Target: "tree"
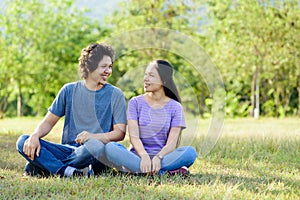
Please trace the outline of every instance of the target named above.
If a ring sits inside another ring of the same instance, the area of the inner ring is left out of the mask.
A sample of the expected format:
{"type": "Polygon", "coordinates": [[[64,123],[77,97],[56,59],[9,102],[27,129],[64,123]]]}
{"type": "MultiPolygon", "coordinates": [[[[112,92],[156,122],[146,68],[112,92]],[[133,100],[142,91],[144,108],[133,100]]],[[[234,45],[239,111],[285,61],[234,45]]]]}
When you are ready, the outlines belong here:
{"type": "MultiPolygon", "coordinates": [[[[104,30],[100,28],[98,23],[84,16],[82,11],[74,8],[72,0],[61,1],[57,0],[50,1],[24,0],[13,0],[8,2],[0,17],[1,37],[2,48],[0,54],[2,58],[1,67],[1,88],[6,88],[5,92],[1,92],[0,100],[7,103],[0,104],[3,113],[8,111],[4,109],[9,109],[5,104],[13,105],[13,102],[17,102],[17,115],[28,114],[44,114],[61,86],[65,83],[74,80],[78,77],[76,72],[79,54],[81,49],[89,43],[95,42],[104,30]],[[25,113],[22,111],[26,106],[29,110],[25,113]]],[[[12,110],[8,115],[15,115],[13,108],[9,108],[12,110]]]]}
{"type": "MultiPolygon", "coordinates": [[[[201,45],[202,39],[199,34],[199,27],[194,25],[199,19],[198,11],[195,6],[197,1],[193,0],[188,2],[180,1],[156,0],[148,1],[132,0],[125,2],[121,2],[119,9],[107,18],[107,23],[110,23],[113,31],[112,36],[125,32],[145,28],[147,29],[146,34],[138,37],[133,34],[124,37],[120,44],[116,44],[115,48],[123,49],[115,63],[118,68],[114,70],[114,74],[118,73],[118,75],[111,77],[110,81],[117,82],[117,78],[132,70],[132,69],[145,66],[151,61],[155,59],[165,59],[171,62],[177,73],[178,77],[177,81],[179,86],[183,86],[180,91],[183,98],[184,104],[189,112],[196,114],[207,112],[204,99],[209,98],[209,92],[204,81],[192,65],[185,60],[181,55],[177,55],[170,51],[177,41],[167,40],[161,40],[149,41],[152,36],[162,34],[169,34],[165,32],[161,32],[156,28],[161,28],[169,30],[175,30],[187,35],[185,37],[191,37],[201,45]],[[137,45],[135,50],[130,49],[126,49],[126,45],[125,41],[130,43],[143,44],[150,41],[152,43],[148,48],[140,49],[137,45]],[[192,97],[196,95],[196,100],[199,105],[195,106],[195,102],[192,97]],[[155,48],[159,46],[165,48],[155,48]]],[[[128,99],[133,96],[142,93],[141,86],[137,89],[137,87],[133,87],[128,77],[128,88],[123,88],[128,99]]],[[[134,77],[143,76],[142,69],[139,74],[134,77]]],[[[190,47],[185,47],[187,52],[191,52],[190,47]]],[[[161,38],[166,38],[166,35],[162,35],[161,38]]]]}
{"type": "Polygon", "coordinates": [[[209,44],[211,46],[214,60],[221,68],[229,93],[233,93],[232,98],[227,102],[228,107],[236,109],[236,104],[240,104],[240,107],[247,111],[250,107],[252,117],[259,99],[260,112],[265,115],[274,116],[284,116],[288,113],[293,114],[290,102],[295,93],[297,85],[297,77],[299,72],[295,58],[299,51],[299,45],[293,41],[299,37],[299,15],[297,11],[300,7],[298,1],[231,1],[221,2],[213,0],[207,1],[208,15],[211,20],[207,34],[213,36],[209,44]]]}

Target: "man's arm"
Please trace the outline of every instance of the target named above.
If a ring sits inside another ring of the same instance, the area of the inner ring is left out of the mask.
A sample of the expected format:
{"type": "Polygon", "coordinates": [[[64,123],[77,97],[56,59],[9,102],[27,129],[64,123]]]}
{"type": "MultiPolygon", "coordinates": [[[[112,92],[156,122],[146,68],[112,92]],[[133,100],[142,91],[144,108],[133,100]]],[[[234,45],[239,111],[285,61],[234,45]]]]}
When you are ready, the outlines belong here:
{"type": "Polygon", "coordinates": [[[105,133],[97,133],[95,134],[84,131],[79,134],[75,140],[78,143],[82,144],[86,142],[89,139],[93,138],[99,140],[105,144],[106,144],[112,141],[120,141],[124,139],[126,132],[126,124],[115,124],[112,131],[105,133]]]}
{"type": "Polygon", "coordinates": [[[60,118],[60,117],[57,116],[48,111],[48,112],[44,118],[27,140],[25,141],[23,149],[24,153],[29,157],[29,159],[33,160],[35,155],[38,156],[39,156],[40,150],[40,144],[39,139],[47,135],[51,130],[60,118]]]}

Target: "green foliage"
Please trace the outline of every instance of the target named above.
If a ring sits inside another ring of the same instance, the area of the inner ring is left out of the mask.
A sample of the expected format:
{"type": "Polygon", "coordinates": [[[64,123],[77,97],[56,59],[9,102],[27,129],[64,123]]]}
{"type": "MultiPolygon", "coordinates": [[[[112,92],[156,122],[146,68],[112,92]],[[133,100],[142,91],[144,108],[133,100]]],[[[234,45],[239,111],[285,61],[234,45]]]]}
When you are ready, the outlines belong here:
{"type": "MultiPolygon", "coordinates": [[[[108,80],[113,84],[117,84],[124,92],[127,99],[131,97],[142,93],[142,82],[143,70],[148,63],[155,59],[166,59],[172,63],[176,71],[176,79],[186,112],[205,117],[211,117],[212,103],[213,98],[206,79],[214,76],[206,77],[199,73],[193,65],[183,56],[168,50],[181,41],[152,41],[153,45],[148,48],[142,48],[128,49],[126,42],[133,44],[143,44],[149,41],[152,35],[160,34],[155,28],[178,31],[204,48],[220,71],[227,91],[226,114],[231,117],[246,116],[253,113],[256,103],[256,95],[259,95],[260,114],[264,116],[271,116],[282,117],[300,114],[300,43],[295,41],[300,41],[300,6],[298,0],[284,1],[254,1],[250,0],[240,1],[223,1],[211,0],[203,2],[194,0],[188,1],[171,1],[167,0],[143,1],[139,0],[121,1],[116,10],[107,17],[102,25],[85,16],[87,10],[79,10],[75,8],[73,0],[62,1],[58,0],[30,1],[13,0],[7,1],[0,14],[0,117],[22,115],[40,115],[44,114],[55,96],[64,83],[77,80],[77,61],[81,49],[90,43],[97,41],[109,41],[119,34],[136,29],[147,28],[154,30],[152,34],[136,37],[132,36],[114,45],[118,53],[114,66],[113,76],[108,80]],[[154,48],[161,45],[166,48],[154,48]]],[[[180,52],[188,52],[191,56],[196,54],[195,50],[186,45],[180,52]]],[[[204,57],[198,57],[198,61],[203,61],[204,57]]]]}
{"type": "MultiPolygon", "coordinates": [[[[63,84],[77,79],[77,62],[81,49],[88,44],[97,40],[95,36],[102,32],[97,23],[86,17],[84,17],[83,12],[76,9],[70,9],[73,4],[73,0],[63,1],[25,1],[13,0],[7,2],[6,9],[3,11],[0,19],[2,48],[0,52],[1,58],[1,89],[4,88],[5,95],[0,97],[1,102],[10,104],[18,99],[22,105],[21,112],[25,115],[40,114],[44,114],[58,91],[63,84]],[[29,106],[29,111],[24,109],[29,106]]],[[[2,106],[0,110],[8,115],[16,115],[12,111],[17,109],[14,107],[6,107],[2,106]],[[7,108],[12,110],[5,110],[7,108]]]]}
{"type": "MultiPolygon", "coordinates": [[[[148,63],[156,59],[163,59],[167,60],[174,66],[175,72],[175,80],[180,92],[186,112],[191,113],[195,115],[199,114],[203,115],[207,111],[204,102],[209,95],[207,87],[203,79],[194,67],[181,55],[180,56],[169,50],[179,41],[172,41],[172,38],[162,35],[161,38],[167,38],[170,40],[159,40],[153,41],[153,45],[148,48],[142,48],[138,46],[134,50],[126,48],[126,43],[121,40],[120,48],[124,50],[121,53],[122,56],[117,58],[115,64],[114,75],[110,80],[114,83],[118,82],[121,76],[126,73],[127,79],[135,79],[130,84],[129,80],[120,84],[127,98],[143,93],[142,84],[143,71],[148,63]],[[156,48],[154,46],[164,46],[164,49],[156,48]],[[161,44],[163,45],[156,45],[156,43],[161,44]],[[133,74],[128,76],[128,73],[133,74]]],[[[153,30],[153,35],[157,34],[165,34],[157,32],[156,28],[161,28],[180,31],[188,36],[185,37],[192,37],[196,40],[199,40],[198,27],[191,24],[198,20],[196,12],[193,8],[197,1],[181,2],[174,2],[162,0],[152,1],[147,2],[138,0],[133,0],[120,3],[120,9],[116,10],[112,15],[107,17],[107,22],[112,25],[113,36],[131,30],[142,28],[149,28],[153,30]]],[[[138,37],[133,34],[128,40],[131,44],[144,44],[148,40],[147,35],[142,37],[138,37]]],[[[191,51],[186,47],[187,52],[191,51]]],[[[116,44],[115,48],[119,49],[116,44]]],[[[126,38],[121,38],[125,40],[126,38]]]]}
{"type": "MultiPolygon", "coordinates": [[[[212,21],[206,32],[212,36],[209,43],[210,51],[215,61],[220,68],[228,91],[237,94],[237,102],[243,102],[246,96],[246,100],[251,102],[248,107],[254,109],[255,102],[256,84],[258,80],[260,86],[259,97],[260,95],[261,114],[269,116],[284,116],[293,114],[290,102],[292,97],[298,96],[296,89],[299,85],[299,71],[300,67],[299,56],[299,43],[293,42],[300,38],[300,19],[299,10],[300,6],[298,1],[239,1],[241,2],[229,1],[223,2],[211,0],[207,2],[208,16],[212,21]]],[[[229,106],[236,103],[235,101],[226,103],[229,106]]],[[[231,109],[229,115],[234,115],[231,109]]]]}

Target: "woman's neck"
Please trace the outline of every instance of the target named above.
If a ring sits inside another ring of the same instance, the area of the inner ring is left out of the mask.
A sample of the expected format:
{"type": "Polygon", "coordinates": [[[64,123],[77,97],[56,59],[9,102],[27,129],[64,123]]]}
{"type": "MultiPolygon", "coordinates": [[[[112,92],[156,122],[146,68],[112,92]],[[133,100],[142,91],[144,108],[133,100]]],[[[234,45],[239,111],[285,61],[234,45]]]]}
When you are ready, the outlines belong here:
{"type": "Polygon", "coordinates": [[[158,92],[151,92],[147,93],[150,100],[151,99],[153,101],[159,102],[164,100],[166,96],[164,93],[165,92],[156,91],[158,92]]]}
{"type": "Polygon", "coordinates": [[[145,98],[148,104],[153,108],[161,108],[165,106],[170,100],[170,98],[166,96],[164,92],[148,92],[145,94],[145,98]]]}

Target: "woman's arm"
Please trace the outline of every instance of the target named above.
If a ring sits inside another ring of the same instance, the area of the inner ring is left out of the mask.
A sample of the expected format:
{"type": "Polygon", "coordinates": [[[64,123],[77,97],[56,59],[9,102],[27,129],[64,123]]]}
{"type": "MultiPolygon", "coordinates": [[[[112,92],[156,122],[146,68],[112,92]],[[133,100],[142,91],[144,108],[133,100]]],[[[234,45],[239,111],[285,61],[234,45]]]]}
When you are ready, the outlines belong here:
{"type": "Polygon", "coordinates": [[[97,133],[95,134],[85,131],[82,132],[76,137],[75,142],[82,144],[86,142],[89,139],[93,138],[99,140],[105,144],[106,144],[112,141],[120,141],[124,139],[126,132],[126,124],[115,124],[112,131],[105,133],[97,133]]]}
{"type": "Polygon", "coordinates": [[[175,150],[180,134],[182,128],[180,127],[172,127],[170,130],[166,145],[165,145],[157,155],[157,156],[159,155],[163,157],[165,155],[175,150]]]}
{"type": "Polygon", "coordinates": [[[181,127],[174,127],[170,130],[166,145],[162,148],[160,152],[156,153],[158,154],[152,158],[152,172],[157,173],[161,168],[161,159],[167,154],[175,150],[179,136],[181,131],[181,127]]]}
{"type": "Polygon", "coordinates": [[[128,120],[128,129],[129,133],[130,141],[135,150],[140,157],[141,159],[140,168],[141,172],[146,173],[151,172],[151,160],[148,154],[144,148],[144,147],[140,138],[139,131],[138,122],[135,120],[128,120]]]}

